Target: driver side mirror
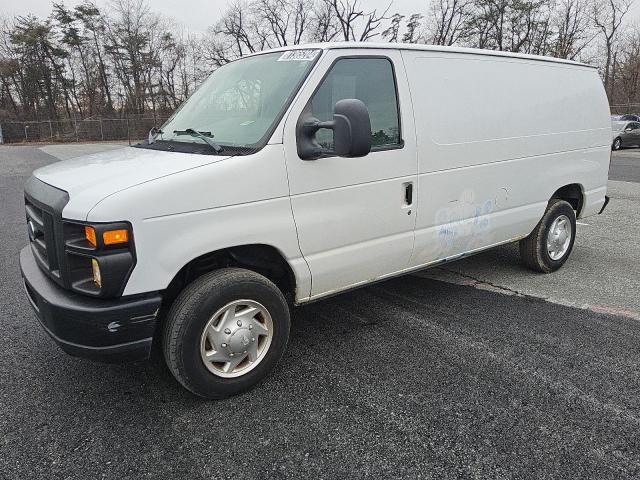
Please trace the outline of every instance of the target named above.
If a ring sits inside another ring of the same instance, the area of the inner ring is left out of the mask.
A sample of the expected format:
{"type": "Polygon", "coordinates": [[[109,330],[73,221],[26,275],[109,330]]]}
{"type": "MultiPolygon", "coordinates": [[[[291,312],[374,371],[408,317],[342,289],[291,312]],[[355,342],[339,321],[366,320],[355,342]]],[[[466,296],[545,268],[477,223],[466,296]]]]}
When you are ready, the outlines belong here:
{"type": "Polygon", "coordinates": [[[335,155],[343,157],[361,157],[367,155],[371,150],[372,139],[370,117],[367,107],[360,99],[343,99],[336,103],[334,108],[333,121],[321,122],[309,114],[300,116],[296,131],[298,156],[304,160],[314,160],[324,155],[335,155]],[[330,150],[324,148],[316,141],[316,132],[322,128],[333,129],[334,149],[330,150]]]}
{"type": "Polygon", "coordinates": [[[625,132],[629,132],[633,130],[633,128],[631,127],[627,127],[626,129],[625,127],[625,132]]]}

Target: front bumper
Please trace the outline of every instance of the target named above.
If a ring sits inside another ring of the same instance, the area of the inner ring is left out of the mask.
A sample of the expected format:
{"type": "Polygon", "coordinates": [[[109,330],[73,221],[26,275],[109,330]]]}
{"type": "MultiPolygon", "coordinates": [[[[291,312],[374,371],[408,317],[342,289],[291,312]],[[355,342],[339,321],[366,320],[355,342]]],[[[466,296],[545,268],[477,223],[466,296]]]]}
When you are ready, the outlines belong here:
{"type": "Polygon", "coordinates": [[[30,247],[26,246],[20,253],[20,265],[27,296],[40,322],[45,330],[65,352],[74,356],[84,357],[107,362],[122,362],[146,359],[150,353],[161,297],[158,293],[147,294],[108,300],[86,297],[61,288],[42,272],[37,264],[30,247]]]}

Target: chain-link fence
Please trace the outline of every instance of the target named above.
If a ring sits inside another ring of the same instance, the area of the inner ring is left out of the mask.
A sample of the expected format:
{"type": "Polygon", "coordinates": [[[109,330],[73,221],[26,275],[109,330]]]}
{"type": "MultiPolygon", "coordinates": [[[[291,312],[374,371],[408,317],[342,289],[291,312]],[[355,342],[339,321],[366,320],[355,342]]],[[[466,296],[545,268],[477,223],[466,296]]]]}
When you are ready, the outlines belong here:
{"type": "MultiPolygon", "coordinates": [[[[141,116],[131,116],[123,118],[102,118],[75,120],[14,121],[0,121],[0,143],[43,142],[74,142],[127,140],[131,142],[146,138],[149,131],[152,127],[161,125],[167,120],[168,116],[145,117],[141,116]]],[[[629,113],[640,114],[640,104],[630,103],[610,105],[611,114],[625,114],[629,113]]]]}
{"type": "Polygon", "coordinates": [[[612,115],[633,114],[640,114],[640,104],[636,103],[628,103],[626,104],[618,104],[610,105],[610,110],[612,115]]]}
{"type": "Polygon", "coordinates": [[[75,120],[14,121],[0,121],[0,143],[41,142],[75,142],[98,141],[129,140],[131,142],[146,138],[149,130],[154,126],[159,126],[167,120],[168,116],[148,117],[102,118],[75,120]]]}

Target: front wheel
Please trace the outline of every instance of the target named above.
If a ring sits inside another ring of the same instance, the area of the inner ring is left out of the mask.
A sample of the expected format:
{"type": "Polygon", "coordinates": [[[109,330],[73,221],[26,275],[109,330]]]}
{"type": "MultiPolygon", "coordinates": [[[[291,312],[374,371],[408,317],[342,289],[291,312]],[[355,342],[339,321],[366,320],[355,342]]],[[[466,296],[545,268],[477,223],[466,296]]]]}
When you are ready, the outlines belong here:
{"type": "Polygon", "coordinates": [[[615,139],[612,145],[612,149],[615,151],[620,150],[622,146],[622,144],[621,137],[620,139],[619,137],[615,139]]]}
{"type": "Polygon", "coordinates": [[[573,248],[576,232],[576,217],[572,206],[566,201],[559,199],[552,199],[549,203],[544,215],[531,234],[520,242],[520,254],[524,263],[533,270],[545,273],[549,273],[559,269],[566,262],[573,248]]]}
{"type": "Polygon", "coordinates": [[[177,380],[186,388],[197,395],[211,399],[219,399],[241,393],[253,387],[268,375],[283,355],[288,341],[290,322],[289,310],[285,298],[277,287],[265,277],[249,270],[234,268],[225,268],[202,276],[186,287],[173,304],[165,321],[163,335],[163,349],[166,363],[177,380]]]}

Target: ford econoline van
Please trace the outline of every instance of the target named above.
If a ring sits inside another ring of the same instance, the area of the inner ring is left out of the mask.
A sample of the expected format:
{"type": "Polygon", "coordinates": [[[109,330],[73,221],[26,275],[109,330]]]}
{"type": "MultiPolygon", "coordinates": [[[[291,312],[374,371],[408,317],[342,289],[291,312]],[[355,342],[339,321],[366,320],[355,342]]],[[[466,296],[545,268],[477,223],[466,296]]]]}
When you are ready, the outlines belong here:
{"type": "Polygon", "coordinates": [[[519,242],[523,263],[537,272],[554,272],[568,260],[576,234],[576,220],[604,210],[611,145],[610,111],[597,69],[565,60],[459,48],[373,43],[332,43],[266,51],[234,61],[216,70],[168,121],[138,145],[50,165],[35,172],[25,185],[26,217],[30,244],[19,253],[27,295],[45,331],[69,354],[107,361],[146,359],[154,342],[160,343],[167,364],[179,382],[190,391],[206,398],[221,398],[247,390],[266,376],[284,354],[289,334],[290,308],[390,277],[451,261],[504,243],[519,242]]]}

